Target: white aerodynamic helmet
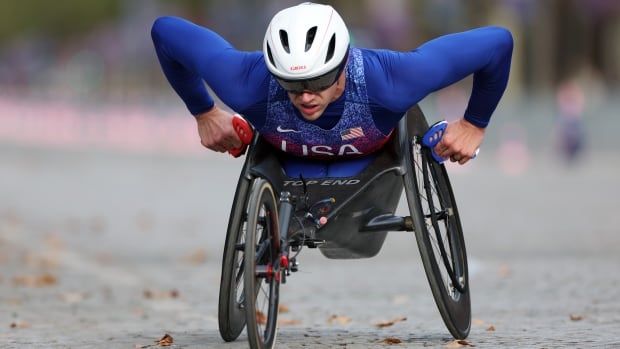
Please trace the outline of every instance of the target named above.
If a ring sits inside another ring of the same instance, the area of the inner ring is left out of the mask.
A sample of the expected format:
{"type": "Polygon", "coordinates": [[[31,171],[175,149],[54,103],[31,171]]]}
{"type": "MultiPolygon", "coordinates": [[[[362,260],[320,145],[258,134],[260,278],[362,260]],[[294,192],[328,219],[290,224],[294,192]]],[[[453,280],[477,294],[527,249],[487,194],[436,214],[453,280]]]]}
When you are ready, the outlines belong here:
{"type": "Polygon", "coordinates": [[[331,6],[308,2],[282,10],[275,15],[268,26],[263,43],[264,59],[269,70],[285,90],[296,92],[300,92],[304,90],[319,91],[333,85],[344,68],[348,55],[350,38],[348,30],[342,18],[331,6]]]}

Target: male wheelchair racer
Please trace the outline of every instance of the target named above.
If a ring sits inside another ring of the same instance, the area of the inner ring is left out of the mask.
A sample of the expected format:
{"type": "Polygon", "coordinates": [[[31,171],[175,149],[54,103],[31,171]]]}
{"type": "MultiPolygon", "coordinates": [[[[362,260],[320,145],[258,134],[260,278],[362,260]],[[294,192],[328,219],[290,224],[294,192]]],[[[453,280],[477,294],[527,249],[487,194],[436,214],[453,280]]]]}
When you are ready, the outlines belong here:
{"type": "Polygon", "coordinates": [[[223,257],[218,313],[220,334],[225,341],[235,341],[246,325],[250,348],[271,348],[275,344],[278,311],[279,285],[286,282],[291,273],[297,271],[297,255],[302,247],[317,248],[327,257],[337,259],[368,258],[376,255],[382,247],[388,231],[414,231],[427,278],[440,313],[450,333],[457,339],[466,339],[470,330],[471,318],[466,251],[458,211],[445,167],[433,159],[431,149],[422,145],[422,139],[429,127],[420,107],[414,106],[401,121],[391,138],[367,167],[359,174],[344,178],[289,178],[283,170],[276,151],[257,134],[253,136],[238,182],[230,215],[223,257]],[[403,188],[407,199],[410,216],[398,217],[395,213],[403,188]]]}

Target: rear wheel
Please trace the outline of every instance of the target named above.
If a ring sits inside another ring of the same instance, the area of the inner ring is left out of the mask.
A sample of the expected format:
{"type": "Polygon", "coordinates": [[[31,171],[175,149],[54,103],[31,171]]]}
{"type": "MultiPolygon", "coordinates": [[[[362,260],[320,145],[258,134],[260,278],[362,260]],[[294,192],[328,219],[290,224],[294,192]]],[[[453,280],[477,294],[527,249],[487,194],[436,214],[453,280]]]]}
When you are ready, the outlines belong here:
{"type": "Polygon", "coordinates": [[[408,173],[405,180],[410,213],[413,219],[416,237],[426,274],[430,284],[433,296],[446,326],[452,335],[459,340],[468,337],[471,324],[471,312],[466,251],[461,224],[453,193],[445,167],[433,160],[429,149],[421,146],[418,141],[412,141],[409,150],[408,173]]]}
{"type": "Polygon", "coordinates": [[[280,279],[281,273],[279,267],[276,263],[280,247],[279,240],[277,207],[275,197],[271,185],[265,179],[256,179],[253,184],[248,204],[247,225],[247,234],[245,242],[244,289],[247,329],[249,343],[251,349],[273,348],[276,337],[280,279]]]}
{"type": "Polygon", "coordinates": [[[246,224],[247,210],[247,201],[249,194],[249,187],[251,183],[248,179],[241,177],[238,183],[230,215],[226,240],[224,249],[220,287],[218,311],[219,330],[222,338],[226,341],[235,341],[246,326],[244,297],[243,293],[244,249],[247,228],[246,224]]]}

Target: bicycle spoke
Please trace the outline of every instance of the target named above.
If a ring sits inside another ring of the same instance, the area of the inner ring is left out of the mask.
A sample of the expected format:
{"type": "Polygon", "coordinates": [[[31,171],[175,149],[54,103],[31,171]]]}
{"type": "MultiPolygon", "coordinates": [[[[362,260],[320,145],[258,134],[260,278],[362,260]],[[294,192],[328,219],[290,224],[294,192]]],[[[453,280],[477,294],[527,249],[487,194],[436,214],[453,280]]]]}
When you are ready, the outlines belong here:
{"type": "MultiPolygon", "coordinates": [[[[418,160],[419,161],[414,161],[415,166],[417,167],[418,171],[423,172],[423,168],[422,170],[420,163],[422,162],[422,154],[423,148],[422,150],[421,146],[416,144],[413,148],[413,152],[417,158],[418,160]]],[[[437,195],[435,188],[432,188],[432,192],[437,195]]],[[[425,198],[427,201],[429,200],[425,198]]],[[[430,163],[429,166],[431,166],[430,163]]],[[[421,186],[422,185],[418,186],[421,187],[421,186]]]]}
{"type": "Polygon", "coordinates": [[[444,221],[448,218],[449,212],[448,210],[440,210],[442,211],[437,211],[433,213],[429,213],[424,215],[424,217],[428,220],[433,218],[439,221],[444,221]]]}
{"type": "MultiPolygon", "coordinates": [[[[443,236],[443,246],[448,246],[449,254],[449,260],[451,263],[451,268],[454,272],[455,278],[456,280],[456,275],[460,275],[460,270],[458,270],[458,265],[457,261],[454,257],[454,246],[451,239],[451,234],[449,234],[451,221],[450,222],[450,217],[453,216],[452,207],[452,202],[447,203],[443,200],[449,200],[449,194],[445,194],[438,198],[438,202],[441,207],[445,207],[444,211],[447,215],[446,219],[444,222],[444,227],[446,232],[443,236]]],[[[435,172],[433,178],[434,183],[437,188],[440,188],[439,180],[440,176],[435,172]]]]}
{"type": "Polygon", "coordinates": [[[272,291],[273,284],[276,280],[272,280],[269,286],[268,290],[269,296],[267,300],[268,304],[267,305],[267,321],[263,335],[264,340],[268,337],[269,331],[267,330],[269,326],[269,321],[270,323],[272,318],[275,314],[269,310],[273,310],[271,306],[272,299],[271,298],[273,295],[271,291],[272,291]]]}
{"type": "Polygon", "coordinates": [[[266,217],[262,216],[257,219],[257,224],[264,228],[266,225],[266,217]]]}
{"type": "Polygon", "coordinates": [[[434,166],[430,164],[429,165],[430,169],[431,169],[433,181],[433,186],[434,192],[438,200],[438,203],[441,208],[444,208],[448,206],[445,201],[445,195],[441,195],[440,196],[439,191],[440,190],[436,189],[441,187],[439,181],[440,176],[438,172],[437,174],[438,169],[434,166]]]}
{"type": "MultiPolygon", "coordinates": [[[[438,178],[440,177],[437,173],[437,167],[432,163],[426,164],[432,173],[431,178],[434,180],[430,188],[431,189],[432,197],[437,197],[439,206],[443,208],[448,206],[443,202],[442,195],[439,195],[437,188],[439,188],[438,178]]],[[[429,151],[429,159],[430,157],[430,149],[423,149],[419,144],[414,144],[413,151],[415,159],[414,164],[419,172],[424,172],[421,165],[423,156],[422,151],[429,151]]],[[[423,187],[422,178],[417,177],[421,181],[417,183],[419,188],[423,187]]],[[[429,202],[430,200],[425,196],[420,193],[420,197],[422,197],[425,201],[429,202]]]]}
{"type": "Polygon", "coordinates": [[[242,277],[245,263],[245,259],[242,259],[236,276],[235,279],[236,284],[238,285],[242,277]]]}
{"type": "MultiPolygon", "coordinates": [[[[235,277],[235,283],[238,284],[241,278],[243,273],[245,257],[244,258],[245,241],[242,241],[242,242],[236,245],[237,246],[242,245],[244,249],[240,249],[236,247],[237,252],[235,254],[235,269],[237,269],[237,273],[235,277]]],[[[244,240],[243,238],[240,240],[244,240]]]]}
{"type": "MultiPolygon", "coordinates": [[[[264,285],[261,285],[260,290],[264,295],[268,300],[269,296],[262,286],[264,285]]],[[[266,282],[265,285],[268,285],[266,282]]]]}
{"type": "Polygon", "coordinates": [[[258,245],[256,253],[255,260],[257,263],[261,261],[270,247],[271,243],[270,240],[265,240],[258,245]]]}

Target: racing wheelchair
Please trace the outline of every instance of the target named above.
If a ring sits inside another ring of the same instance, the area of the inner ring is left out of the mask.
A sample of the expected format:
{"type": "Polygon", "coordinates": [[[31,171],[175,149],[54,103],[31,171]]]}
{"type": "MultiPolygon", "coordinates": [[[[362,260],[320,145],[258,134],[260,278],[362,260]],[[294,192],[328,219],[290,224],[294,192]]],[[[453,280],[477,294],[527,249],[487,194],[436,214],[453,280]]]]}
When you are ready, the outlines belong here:
{"type": "Polygon", "coordinates": [[[252,138],[238,182],[230,215],[223,257],[218,309],[219,331],[225,341],[234,341],[246,326],[250,348],[272,348],[276,341],[279,293],[279,286],[298,269],[297,255],[302,247],[317,248],[326,258],[341,259],[368,258],[376,255],[382,247],[388,231],[412,231],[415,235],[425,271],[436,305],[449,332],[457,339],[465,339],[470,332],[471,314],[466,251],[458,212],[446,169],[443,164],[433,160],[432,149],[423,145],[422,140],[429,127],[420,107],[414,106],[400,121],[391,138],[362,172],[352,177],[309,179],[287,177],[278,158],[278,152],[256,133],[252,138]],[[410,215],[405,217],[394,215],[404,188],[410,215]]]}

